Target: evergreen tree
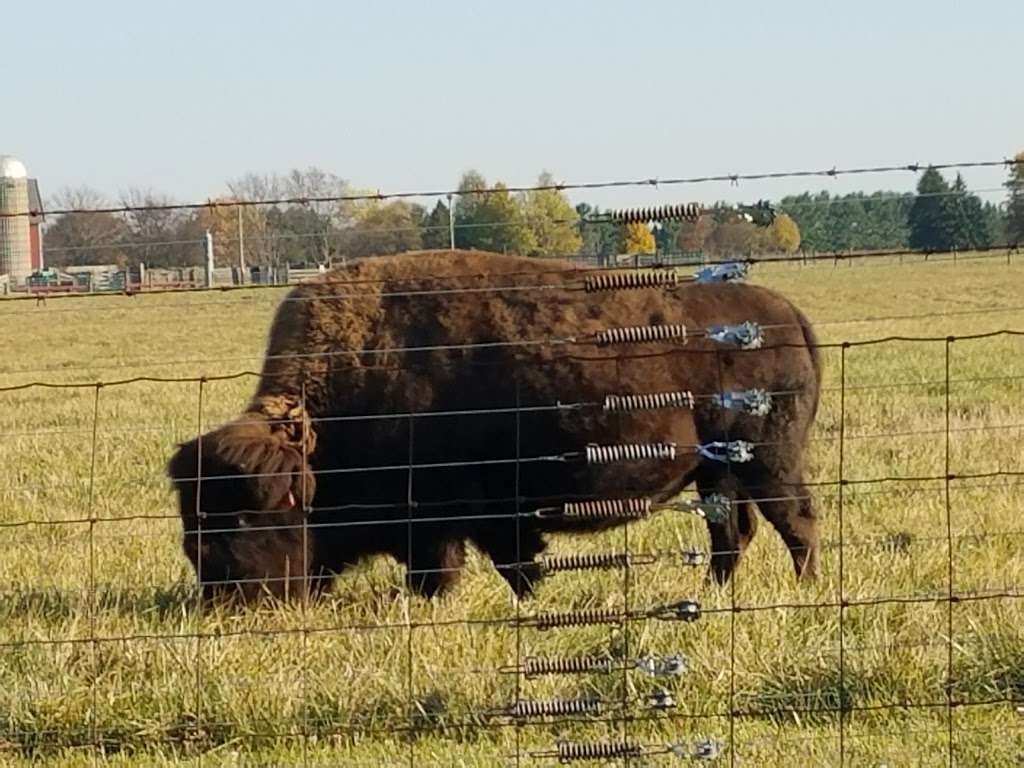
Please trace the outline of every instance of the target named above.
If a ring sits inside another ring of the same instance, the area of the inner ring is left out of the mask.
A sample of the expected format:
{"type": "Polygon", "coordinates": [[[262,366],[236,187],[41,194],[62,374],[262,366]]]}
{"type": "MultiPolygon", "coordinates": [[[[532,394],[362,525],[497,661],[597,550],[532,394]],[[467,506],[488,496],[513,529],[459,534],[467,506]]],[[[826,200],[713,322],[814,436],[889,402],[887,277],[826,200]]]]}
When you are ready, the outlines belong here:
{"type": "Polygon", "coordinates": [[[429,249],[444,249],[450,246],[449,216],[451,212],[444,202],[439,200],[431,212],[424,220],[422,234],[423,247],[429,249]]]}
{"type": "Polygon", "coordinates": [[[989,246],[993,239],[989,218],[986,214],[981,199],[970,193],[961,175],[957,174],[948,199],[948,211],[947,215],[952,237],[952,247],[963,250],[989,246]]]}
{"type": "Polygon", "coordinates": [[[917,186],[917,195],[908,213],[909,235],[910,247],[928,250],[946,250],[952,247],[954,241],[948,216],[950,187],[937,169],[929,166],[922,175],[917,186]]]}
{"type": "Polygon", "coordinates": [[[1024,242],[1024,151],[1015,157],[1015,163],[1010,166],[1009,177],[1006,183],[1008,195],[1005,225],[1006,241],[1010,244],[1019,244],[1024,242]]]}
{"type": "Polygon", "coordinates": [[[578,232],[582,242],[580,251],[582,255],[595,258],[601,264],[607,263],[608,259],[617,253],[620,236],[617,226],[610,222],[600,220],[601,210],[586,203],[581,203],[576,206],[576,211],[578,215],[578,232]]]}

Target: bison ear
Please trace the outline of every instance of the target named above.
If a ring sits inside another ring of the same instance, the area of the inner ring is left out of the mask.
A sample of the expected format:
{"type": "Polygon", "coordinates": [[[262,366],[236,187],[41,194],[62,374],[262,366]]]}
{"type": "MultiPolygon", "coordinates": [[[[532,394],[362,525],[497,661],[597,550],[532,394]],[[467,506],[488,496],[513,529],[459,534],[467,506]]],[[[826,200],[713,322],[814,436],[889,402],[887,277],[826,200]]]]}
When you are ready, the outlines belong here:
{"type": "Polygon", "coordinates": [[[258,461],[246,468],[250,473],[254,498],[258,501],[261,509],[280,511],[287,511],[298,508],[307,508],[311,504],[315,489],[315,481],[311,471],[299,451],[290,446],[270,445],[261,454],[258,461]]]}

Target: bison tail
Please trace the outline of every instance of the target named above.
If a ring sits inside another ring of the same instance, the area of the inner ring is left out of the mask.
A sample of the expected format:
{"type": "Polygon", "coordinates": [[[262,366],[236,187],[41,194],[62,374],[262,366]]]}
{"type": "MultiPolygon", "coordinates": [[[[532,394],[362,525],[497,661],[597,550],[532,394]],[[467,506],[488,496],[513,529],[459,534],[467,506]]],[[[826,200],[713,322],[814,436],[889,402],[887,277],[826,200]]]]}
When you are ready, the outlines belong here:
{"type": "Polygon", "coordinates": [[[811,421],[816,417],[820,399],[820,395],[823,373],[823,363],[818,339],[810,321],[802,311],[794,307],[811,360],[815,378],[812,404],[811,421]]]}

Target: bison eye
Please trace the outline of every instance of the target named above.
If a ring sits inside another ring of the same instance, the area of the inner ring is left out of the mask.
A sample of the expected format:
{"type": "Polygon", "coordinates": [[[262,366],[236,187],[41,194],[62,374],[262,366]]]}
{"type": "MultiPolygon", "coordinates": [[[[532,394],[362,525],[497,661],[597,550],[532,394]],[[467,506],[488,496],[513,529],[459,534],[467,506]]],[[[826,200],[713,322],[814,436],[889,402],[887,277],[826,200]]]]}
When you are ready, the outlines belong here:
{"type": "Polygon", "coordinates": [[[237,516],[238,528],[247,528],[251,527],[251,523],[248,516],[243,514],[237,516]]]}

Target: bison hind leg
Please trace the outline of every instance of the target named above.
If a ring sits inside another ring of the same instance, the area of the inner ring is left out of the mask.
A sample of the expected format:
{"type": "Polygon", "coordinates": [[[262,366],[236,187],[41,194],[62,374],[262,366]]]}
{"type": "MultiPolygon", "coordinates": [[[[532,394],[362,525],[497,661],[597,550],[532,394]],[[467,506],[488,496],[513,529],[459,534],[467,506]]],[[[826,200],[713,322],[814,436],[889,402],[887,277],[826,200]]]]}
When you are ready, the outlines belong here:
{"type": "Polygon", "coordinates": [[[819,521],[808,487],[804,483],[802,471],[787,472],[784,478],[773,477],[769,472],[762,473],[755,479],[761,489],[758,506],[765,517],[775,528],[782,538],[790,551],[796,575],[800,580],[812,580],[819,575],[820,542],[819,521]]]}
{"type": "Polygon", "coordinates": [[[758,521],[751,500],[743,491],[737,479],[723,471],[705,470],[697,476],[697,490],[703,499],[713,494],[725,496],[732,501],[728,518],[724,521],[708,520],[707,525],[711,540],[711,549],[709,577],[720,585],[726,584],[734,572],[744,552],[756,534],[758,521]]]}

